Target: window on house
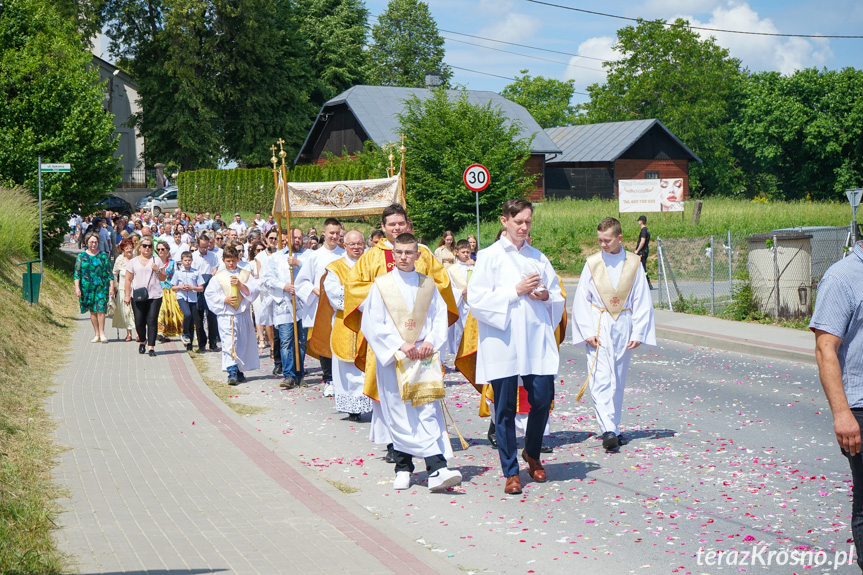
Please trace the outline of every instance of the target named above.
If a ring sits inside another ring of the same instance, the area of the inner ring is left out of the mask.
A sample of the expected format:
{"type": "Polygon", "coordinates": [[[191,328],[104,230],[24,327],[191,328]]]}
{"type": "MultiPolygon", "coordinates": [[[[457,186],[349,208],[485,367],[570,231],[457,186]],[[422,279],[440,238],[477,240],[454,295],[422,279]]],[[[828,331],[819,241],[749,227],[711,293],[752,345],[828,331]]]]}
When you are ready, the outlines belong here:
{"type": "Polygon", "coordinates": [[[657,171],[645,171],[644,179],[659,179],[659,172],[657,171]]]}

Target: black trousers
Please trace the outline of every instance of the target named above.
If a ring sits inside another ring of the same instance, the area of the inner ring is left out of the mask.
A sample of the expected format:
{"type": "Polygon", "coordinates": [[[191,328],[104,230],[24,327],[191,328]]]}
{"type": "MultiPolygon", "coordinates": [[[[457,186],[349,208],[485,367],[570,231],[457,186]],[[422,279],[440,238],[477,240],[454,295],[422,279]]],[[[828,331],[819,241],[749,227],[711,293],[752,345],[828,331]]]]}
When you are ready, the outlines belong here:
{"type": "MultiPolygon", "coordinates": [[[[218,339],[218,325],[217,316],[207,308],[206,300],[201,292],[198,297],[198,303],[196,311],[196,318],[195,323],[199,348],[205,348],[209,342],[210,348],[215,350],[218,339]],[[204,329],[205,323],[206,318],[206,333],[204,329]]],[[[212,276],[205,275],[205,289],[212,276]]]]}
{"type": "Polygon", "coordinates": [[[194,332],[197,322],[198,324],[197,304],[194,302],[189,302],[183,299],[178,299],[178,303],[182,313],[183,313],[183,335],[188,339],[190,344],[192,343],[194,336],[194,332]]]}
{"type": "Polygon", "coordinates": [[[320,356],[319,359],[321,365],[322,371],[322,382],[332,382],[332,358],[328,357],[320,356]]]}
{"type": "MultiPolygon", "coordinates": [[[[863,550],[863,454],[859,453],[851,457],[846,451],[842,450],[849,462],[852,474],[852,504],[851,525],[852,535],[857,551],[857,562],[859,567],[863,570],[863,557],[861,557],[860,550],[863,550]]],[[[852,413],[863,430],[863,409],[852,409],[852,413]]]]}
{"type": "MultiPolygon", "coordinates": [[[[403,471],[413,472],[415,468],[411,455],[394,449],[395,469],[396,472],[403,471]]],[[[446,467],[447,463],[443,454],[431,456],[425,458],[427,472],[431,474],[440,469],[446,467]]]]}
{"type": "Polygon", "coordinates": [[[646,264],[649,254],[649,252],[645,249],[640,252],[639,254],[644,271],[649,283],[650,283],[649,275],[647,269],[646,264]]]}
{"type": "Polygon", "coordinates": [[[279,335],[279,331],[274,325],[273,334],[273,344],[271,349],[273,353],[275,372],[279,374],[283,374],[281,355],[281,340],[279,335]]]}
{"type": "Polygon", "coordinates": [[[146,342],[148,346],[154,347],[156,342],[158,317],[162,302],[161,298],[149,299],[142,301],[132,301],[133,312],[137,335],[137,342],[144,343],[146,334],[146,342]]]}

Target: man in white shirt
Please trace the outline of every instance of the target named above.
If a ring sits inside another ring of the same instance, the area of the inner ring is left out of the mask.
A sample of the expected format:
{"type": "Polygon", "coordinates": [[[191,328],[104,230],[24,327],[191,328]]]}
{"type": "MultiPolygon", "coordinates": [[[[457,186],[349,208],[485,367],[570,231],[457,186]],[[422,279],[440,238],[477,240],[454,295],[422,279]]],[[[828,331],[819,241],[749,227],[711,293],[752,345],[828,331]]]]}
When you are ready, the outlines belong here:
{"type": "Polygon", "coordinates": [[[528,419],[522,456],[529,466],[528,473],[536,482],[546,482],[546,474],[540,460],[542,439],[554,393],[554,378],[559,368],[559,354],[554,332],[565,305],[557,276],[548,259],[526,241],[531,228],[533,211],[531,203],[521,198],[503,203],[501,221],[507,235],[479,253],[467,295],[468,304],[478,323],[477,380],[490,382],[494,391],[495,423],[499,454],[506,482],[504,491],[508,494],[518,494],[522,491],[516,454],[515,419],[519,377],[523,383],[531,408],[528,419]]]}
{"type": "Polygon", "coordinates": [[[263,233],[265,233],[263,229],[263,227],[266,222],[266,220],[262,219],[261,214],[262,213],[258,212],[256,213],[255,214],[254,223],[257,228],[263,233]]]}
{"type": "MultiPolygon", "coordinates": [[[[318,249],[311,251],[307,260],[302,266],[295,282],[297,298],[301,300],[303,305],[301,317],[304,327],[314,327],[320,294],[320,283],[326,271],[327,266],[340,258],[345,254],[345,250],[338,246],[341,229],[340,222],[334,218],[329,218],[324,222],[323,231],[324,244],[318,249]]],[[[334,397],[334,390],[332,379],[332,357],[330,352],[325,354],[316,354],[321,364],[322,373],[323,395],[327,397],[334,397]]]]}
{"type": "Polygon", "coordinates": [[[245,221],[243,221],[239,212],[234,214],[234,221],[227,227],[230,229],[236,230],[238,236],[245,234],[245,233],[248,228],[248,226],[245,221]]]}
{"type": "MultiPolygon", "coordinates": [[[[205,298],[201,298],[196,310],[196,321],[195,328],[197,332],[198,352],[202,353],[206,351],[208,342],[210,351],[217,351],[218,331],[218,317],[208,309],[205,298]],[[204,331],[204,318],[206,318],[207,332],[204,331]]],[[[220,261],[213,252],[209,251],[210,241],[208,234],[202,234],[198,241],[198,248],[193,254],[192,266],[201,276],[202,284],[205,289],[208,283],[219,267],[220,261]]]]}
{"type": "Polygon", "coordinates": [[[167,242],[169,246],[171,257],[178,265],[181,260],[181,256],[183,252],[190,251],[190,245],[181,241],[182,235],[180,231],[175,231],[171,240],[167,242]]]}

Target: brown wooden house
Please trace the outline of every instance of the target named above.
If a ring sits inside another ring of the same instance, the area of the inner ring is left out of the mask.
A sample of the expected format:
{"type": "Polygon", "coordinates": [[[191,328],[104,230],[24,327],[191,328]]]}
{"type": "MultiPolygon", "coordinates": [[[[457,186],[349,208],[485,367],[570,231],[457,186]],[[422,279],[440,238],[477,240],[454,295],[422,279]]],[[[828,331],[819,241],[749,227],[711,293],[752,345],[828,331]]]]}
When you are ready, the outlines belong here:
{"type": "Polygon", "coordinates": [[[546,193],[548,197],[563,198],[589,198],[598,197],[612,199],[618,196],[618,184],[619,180],[684,178],[684,199],[689,198],[689,163],[702,161],[659,121],[655,119],[560,127],[546,129],[546,133],[561,150],[561,154],[546,156],[546,193]]]}
{"type": "MultiPolygon", "coordinates": [[[[397,116],[403,112],[404,103],[414,96],[424,100],[432,94],[428,88],[414,88],[358,85],[346,90],[323,105],[296,159],[294,164],[306,164],[323,161],[325,151],[340,156],[346,150],[350,155],[362,150],[365,140],[371,140],[380,147],[388,143],[399,144],[399,122],[397,116]]],[[[530,173],[539,175],[535,188],[528,196],[534,202],[545,198],[545,159],[547,154],[560,154],[561,150],[550,139],[525,108],[493,92],[485,91],[466,91],[469,103],[480,105],[490,104],[501,109],[508,119],[521,123],[519,137],[531,141],[532,152],[527,164],[530,173]]],[[[454,95],[460,95],[462,91],[450,91],[454,95]]]]}

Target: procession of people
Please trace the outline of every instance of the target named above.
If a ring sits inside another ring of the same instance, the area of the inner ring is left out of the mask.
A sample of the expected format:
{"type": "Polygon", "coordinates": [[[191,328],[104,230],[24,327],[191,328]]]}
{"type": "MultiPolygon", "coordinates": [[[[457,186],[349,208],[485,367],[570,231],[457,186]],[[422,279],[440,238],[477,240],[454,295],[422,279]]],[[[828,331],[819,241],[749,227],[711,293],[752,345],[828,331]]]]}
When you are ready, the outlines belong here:
{"type": "MultiPolygon", "coordinates": [[[[386,448],[384,460],[394,466],[393,489],[404,490],[414,484],[415,458],[424,459],[429,492],[442,492],[462,482],[446,416],[445,366],[449,358],[477,390],[478,414],[490,417],[489,442],[498,452],[507,495],[522,493],[519,458],[526,464],[527,477],[536,482],[549,481],[541,456],[553,450],[545,444],[559,366],[559,348],[571,323],[572,343],[585,346],[588,367],[584,388],[589,388],[602,447],[612,453],[628,442],[620,427],[626,377],[634,348],[656,343],[649,283],[640,257],[623,249],[620,221],[605,217],[597,227],[598,252],[588,258],[576,288],[570,317],[566,309],[566,291],[547,257],[531,245],[532,203],[517,198],[502,204],[498,240],[478,252],[475,236],[459,240],[447,230],[434,253],[416,237],[404,207],[396,202],[382,210],[380,228],[365,237],[359,230],[349,230],[335,217],[326,218],[320,230],[280,229],[280,223],[257,215],[248,225],[237,212],[229,225],[198,212],[193,220],[180,211],[157,218],[148,213],[95,219],[96,230],[114,229],[107,235],[89,230],[75,276],[80,277],[82,309],[93,311],[94,343],[104,343],[104,301],[116,297],[114,324],[156,358],[156,340],[165,343],[179,336],[187,351],[219,352],[227,385],[240,385],[269,352],[280,389],[288,393],[307,384],[306,354],[320,361],[322,394],[351,422],[369,421],[369,441],[386,448]],[[100,260],[105,277],[94,283],[86,265],[100,260]],[[114,276],[109,278],[108,255],[115,255],[114,276]],[[523,449],[517,453],[517,432],[524,436],[523,449]]],[[[638,250],[647,251],[643,234],[638,250]]]]}

